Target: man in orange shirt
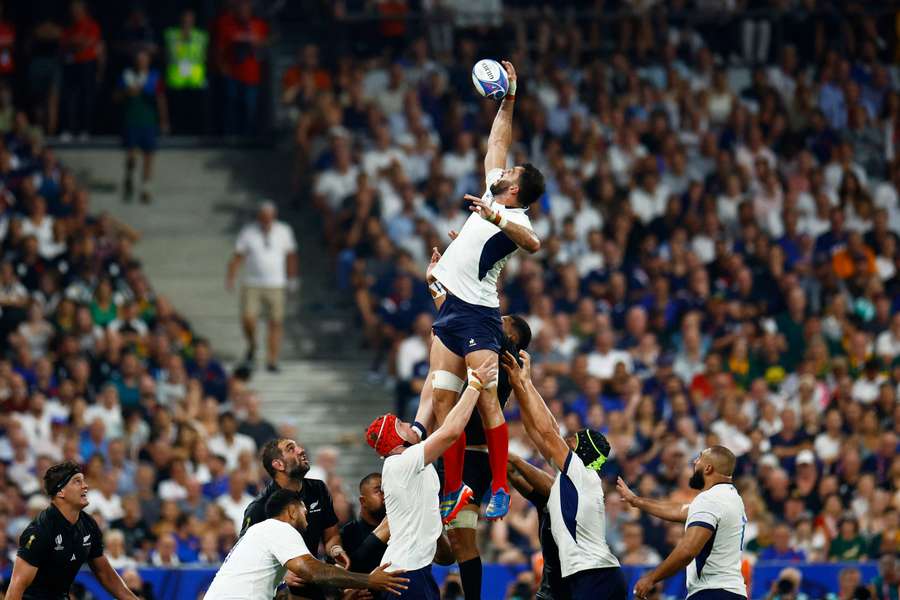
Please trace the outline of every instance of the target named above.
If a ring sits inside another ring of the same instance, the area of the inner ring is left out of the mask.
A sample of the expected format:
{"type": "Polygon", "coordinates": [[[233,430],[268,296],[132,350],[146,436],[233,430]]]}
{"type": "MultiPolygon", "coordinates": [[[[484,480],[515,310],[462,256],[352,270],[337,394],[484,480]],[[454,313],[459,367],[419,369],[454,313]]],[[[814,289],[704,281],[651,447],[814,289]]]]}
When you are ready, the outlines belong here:
{"type": "Polygon", "coordinates": [[[91,131],[97,86],[100,76],[104,52],[104,48],[99,25],[88,13],[84,0],[75,0],[71,6],[71,23],[62,33],[61,44],[64,60],[63,78],[65,93],[64,131],[63,136],[79,133],[84,140],[91,131]]]}
{"type": "Polygon", "coordinates": [[[853,232],[849,234],[846,246],[833,254],[832,259],[832,264],[836,275],[842,279],[848,279],[854,276],[858,270],[870,275],[875,272],[875,256],[873,251],[864,243],[862,235],[858,232],[853,232]]]}
{"type": "Polygon", "coordinates": [[[232,14],[225,15],[220,21],[216,44],[218,63],[224,76],[226,101],[225,116],[225,133],[229,135],[252,135],[255,131],[257,120],[257,109],[259,90],[262,79],[262,53],[268,41],[269,27],[265,21],[252,15],[252,0],[240,0],[232,14]]]}

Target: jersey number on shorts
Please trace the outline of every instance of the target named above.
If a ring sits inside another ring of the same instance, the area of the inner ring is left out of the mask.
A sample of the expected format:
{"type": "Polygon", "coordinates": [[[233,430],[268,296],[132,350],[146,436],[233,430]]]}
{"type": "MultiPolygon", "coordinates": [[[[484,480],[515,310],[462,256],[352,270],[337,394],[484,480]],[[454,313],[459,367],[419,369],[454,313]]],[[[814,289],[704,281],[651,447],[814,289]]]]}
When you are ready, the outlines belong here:
{"type": "Polygon", "coordinates": [[[498,262],[504,259],[515,251],[517,247],[515,243],[511,241],[507,235],[501,231],[495,234],[484,244],[479,261],[479,280],[483,280],[486,275],[494,266],[498,262]]]}

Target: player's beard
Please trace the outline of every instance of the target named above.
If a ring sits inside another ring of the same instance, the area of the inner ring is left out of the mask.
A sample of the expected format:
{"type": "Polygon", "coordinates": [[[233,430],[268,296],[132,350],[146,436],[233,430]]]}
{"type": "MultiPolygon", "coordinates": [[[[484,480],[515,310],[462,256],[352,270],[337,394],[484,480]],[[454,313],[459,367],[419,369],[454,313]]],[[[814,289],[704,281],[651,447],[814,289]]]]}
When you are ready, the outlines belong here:
{"type": "Polygon", "coordinates": [[[705,485],[705,478],[704,473],[700,470],[695,470],[691,477],[689,481],[689,486],[691,489],[700,490],[704,489],[705,485]]]}
{"type": "Polygon", "coordinates": [[[493,196],[498,196],[502,194],[508,190],[512,186],[511,182],[501,179],[496,182],[490,186],[490,190],[493,196]]]}
{"type": "Polygon", "coordinates": [[[300,461],[299,461],[287,473],[290,479],[297,481],[302,480],[308,472],[310,468],[308,465],[300,461]]]}

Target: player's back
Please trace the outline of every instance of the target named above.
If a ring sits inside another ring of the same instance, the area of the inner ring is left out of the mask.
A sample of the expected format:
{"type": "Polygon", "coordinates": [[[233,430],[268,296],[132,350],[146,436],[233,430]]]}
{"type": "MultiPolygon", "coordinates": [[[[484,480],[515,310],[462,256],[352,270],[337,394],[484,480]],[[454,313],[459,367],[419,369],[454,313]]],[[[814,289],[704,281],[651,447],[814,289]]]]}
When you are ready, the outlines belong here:
{"type": "Polygon", "coordinates": [[[601,479],[596,471],[587,468],[578,456],[569,451],[567,459],[551,488],[548,506],[553,537],[558,547],[562,578],[586,570],[620,567],[619,562],[609,547],[606,538],[605,502],[601,479]]]}
{"type": "Polygon", "coordinates": [[[687,566],[688,597],[702,590],[723,590],[746,598],[746,589],[741,570],[742,551],[744,530],[747,521],[743,502],[735,487],[729,483],[720,483],[699,494],[689,505],[686,527],[699,526],[712,530],[712,537],[693,561],[687,566]]]}
{"type": "Polygon", "coordinates": [[[241,600],[270,599],[279,583],[283,580],[286,570],[284,562],[301,555],[309,553],[299,532],[288,523],[277,519],[268,519],[248,528],[227,556],[205,596],[206,600],[241,600]]]}
{"type": "MultiPolygon", "coordinates": [[[[505,264],[517,249],[516,244],[495,225],[473,213],[467,220],[456,238],[448,247],[433,271],[434,277],[453,294],[467,303],[495,308],[500,306],[497,288],[497,280],[505,264]]],[[[508,208],[494,202],[491,209],[498,211],[511,222],[531,229],[530,220],[524,208],[508,208]]],[[[493,194],[489,188],[502,177],[502,169],[493,169],[486,177],[487,188],[482,198],[493,202],[493,194]]]]}
{"type": "Polygon", "coordinates": [[[382,474],[382,487],[391,535],[382,562],[391,562],[390,571],[401,569],[412,571],[426,567],[432,563],[442,528],[438,498],[440,484],[434,466],[424,463],[424,442],[408,448],[401,454],[389,456],[385,459],[382,474]]]}

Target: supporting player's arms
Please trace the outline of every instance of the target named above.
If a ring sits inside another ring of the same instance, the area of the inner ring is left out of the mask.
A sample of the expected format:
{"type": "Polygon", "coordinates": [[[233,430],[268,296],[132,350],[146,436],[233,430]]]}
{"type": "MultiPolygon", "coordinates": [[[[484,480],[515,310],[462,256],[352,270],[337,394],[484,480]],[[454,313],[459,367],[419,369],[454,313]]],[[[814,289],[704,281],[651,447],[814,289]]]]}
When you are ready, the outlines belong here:
{"type": "Polygon", "coordinates": [[[519,353],[524,365],[520,366],[511,353],[505,352],[501,359],[502,364],[509,376],[509,380],[520,406],[522,419],[527,433],[545,459],[549,461],[558,469],[562,470],[570,449],[560,434],[558,424],[540,394],[533,385],[530,376],[531,359],[529,354],[523,350],[519,353]]]}
{"type": "MultiPolygon", "coordinates": [[[[440,427],[429,437],[425,440],[424,457],[425,464],[430,464],[445,453],[462,433],[471,416],[472,412],[475,407],[483,385],[470,382],[457,403],[451,410],[440,427]]],[[[486,359],[473,373],[481,383],[495,380],[497,367],[492,366],[490,359],[486,359]]]]}
{"type": "Polygon", "coordinates": [[[619,493],[626,502],[642,511],[667,521],[678,522],[684,523],[687,518],[689,505],[680,503],[658,500],[638,496],[627,486],[620,476],[617,481],[617,489],[619,493]]]}
{"type": "Polygon", "coordinates": [[[636,597],[641,598],[647,595],[656,583],[663,581],[681,571],[698,555],[713,535],[713,531],[705,527],[695,526],[688,527],[683,537],[665,560],[652,571],[639,580],[634,589],[636,597]]]}
{"type": "Polygon", "coordinates": [[[512,453],[509,453],[508,460],[508,474],[512,483],[521,494],[526,495],[525,488],[528,494],[533,494],[545,498],[549,498],[551,488],[553,484],[553,478],[546,472],[532,465],[520,457],[512,453]]]}
{"type": "MultiPolygon", "coordinates": [[[[507,156],[512,140],[512,124],[515,98],[514,94],[508,94],[502,101],[491,127],[484,163],[485,173],[497,168],[505,169],[507,160],[507,156]]],[[[514,91],[513,85],[517,78],[515,70],[512,64],[507,61],[502,61],[503,67],[507,72],[510,84],[510,91],[514,91]]]]}
{"type": "Polygon", "coordinates": [[[9,586],[5,596],[6,600],[20,600],[23,596],[24,592],[33,581],[36,576],[38,571],[38,567],[32,565],[20,556],[16,556],[9,586]]]}
{"type": "Polygon", "coordinates": [[[389,592],[397,595],[407,587],[408,579],[401,576],[405,571],[398,571],[391,573],[384,571],[391,563],[382,565],[369,574],[354,573],[322,562],[314,558],[309,553],[289,560],[285,565],[287,569],[301,577],[305,581],[320,585],[339,588],[370,589],[389,592]]]}
{"type": "Polygon", "coordinates": [[[350,569],[351,561],[349,556],[341,545],[341,541],[340,531],[337,524],[323,530],[323,540],[326,552],[335,562],[339,566],[346,569],[350,569]]]}
{"type": "Polygon", "coordinates": [[[112,567],[105,556],[102,555],[89,561],[89,565],[95,576],[104,588],[117,600],[137,600],[137,596],[128,588],[118,573],[112,567]]]}

